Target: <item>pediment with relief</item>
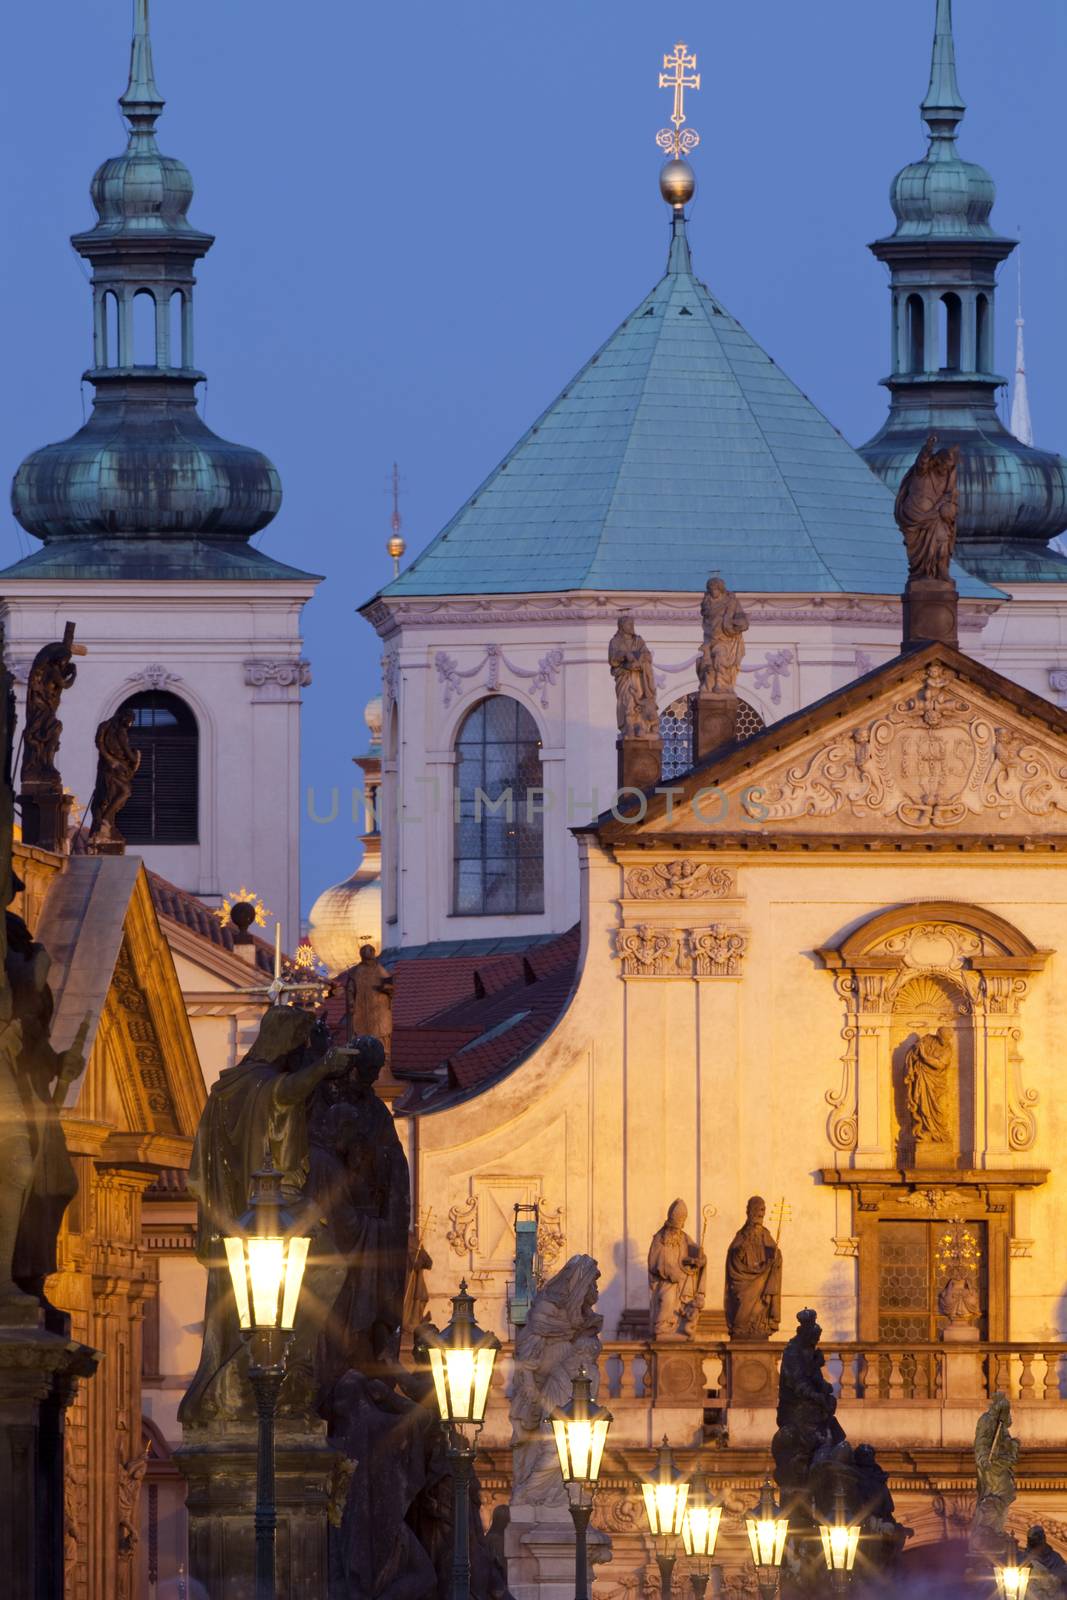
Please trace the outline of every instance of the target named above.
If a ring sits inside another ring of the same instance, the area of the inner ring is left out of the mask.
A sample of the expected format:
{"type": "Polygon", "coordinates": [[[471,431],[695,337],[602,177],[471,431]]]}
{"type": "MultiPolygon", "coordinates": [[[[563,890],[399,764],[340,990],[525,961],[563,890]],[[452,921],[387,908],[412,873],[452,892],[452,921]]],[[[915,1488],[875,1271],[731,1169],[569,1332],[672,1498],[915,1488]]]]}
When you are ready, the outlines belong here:
{"type": "Polygon", "coordinates": [[[674,801],[670,816],[651,810],[643,831],[657,834],[810,832],[838,835],[942,836],[961,833],[1028,837],[1067,833],[1067,738],[1058,709],[980,667],[974,673],[992,681],[990,691],[945,659],[927,655],[911,677],[899,663],[880,696],[872,682],[852,715],[847,701],[858,698],[849,687],[796,721],[795,735],[787,724],[758,736],[746,761],[742,750],[684,779],[685,796],[674,801]]]}

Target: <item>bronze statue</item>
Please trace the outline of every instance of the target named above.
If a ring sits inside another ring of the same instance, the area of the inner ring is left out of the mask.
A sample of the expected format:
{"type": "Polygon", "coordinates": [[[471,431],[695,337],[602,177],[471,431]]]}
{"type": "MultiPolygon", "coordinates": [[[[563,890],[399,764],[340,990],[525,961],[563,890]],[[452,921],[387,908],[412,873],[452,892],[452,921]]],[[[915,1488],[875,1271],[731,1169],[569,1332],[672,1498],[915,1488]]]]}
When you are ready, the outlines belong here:
{"type": "Polygon", "coordinates": [[[60,1054],[51,1045],[49,1035],[54,1006],[47,979],[51,960],[42,946],[31,938],[21,917],[6,913],[7,954],[5,960],[7,1017],[0,1021],[0,1322],[4,1321],[4,1309],[47,1307],[44,1295],[45,1278],[56,1271],[56,1244],[64,1212],[77,1191],[77,1183],[58,1114],[68,1088],[84,1067],[84,1047],[89,1018],[84,1019],[70,1047],[60,1054]]]}
{"type": "Polygon", "coordinates": [[[61,779],[55,765],[62,729],[58,714],[62,694],[75,683],[77,672],[72,656],[86,654],[85,647],[74,643],[75,623],[67,622],[62,640],[45,645],[36,655],[28,676],[21,776],[23,785],[32,784],[61,788],[61,779]]]}
{"type": "Polygon", "coordinates": [[[957,538],[959,446],[936,452],[937,434],[930,434],[913,465],[904,476],[896,498],[895,516],[904,538],[909,562],[909,578],[950,580],[950,566],[957,538]]]}
{"type": "Polygon", "coordinates": [[[526,1322],[516,1334],[511,1404],[513,1481],[511,1503],[566,1507],[567,1496],[549,1426],[553,1413],[572,1398],[572,1381],[582,1367],[590,1375],[595,1393],[603,1318],[595,1309],[598,1294],[599,1268],[596,1260],[586,1255],[576,1255],[535,1294],[526,1322]]]}
{"type": "Polygon", "coordinates": [[[1023,1561],[1030,1569],[1030,1579],[1027,1593],[1037,1596],[1039,1600],[1064,1600],[1067,1595],[1067,1562],[1049,1543],[1043,1526],[1036,1524],[1029,1529],[1023,1561]]]}
{"type": "Polygon", "coordinates": [[[837,1445],[846,1437],[836,1417],[836,1400],[832,1386],[823,1376],[824,1358],[819,1348],[821,1332],[814,1309],[805,1309],[797,1314],[798,1329],[783,1351],[779,1375],[779,1396],[776,1416],[777,1428],[771,1444],[776,1480],[783,1493],[807,1490],[810,1471],[817,1452],[837,1445]]]}
{"type": "Polygon", "coordinates": [[[116,825],[116,819],[132,795],[134,777],[141,766],[142,752],[133,750],[128,736],[135,719],[135,713],[127,707],[98,725],[95,738],[98,759],[96,780],[91,803],[91,821],[88,843],[90,853],[102,846],[116,846],[121,849],[125,842],[116,825]]]}
{"type": "MultiPolygon", "coordinates": [[[[242,1061],[224,1070],[212,1087],[195,1138],[187,1186],[198,1202],[197,1256],[208,1273],[202,1353],[198,1370],[180,1406],[179,1417],[185,1426],[202,1426],[219,1416],[241,1417],[249,1412],[250,1394],[236,1360],[242,1348],[223,1241],[248,1209],[252,1178],[268,1158],[282,1175],[282,1193],[288,1204],[302,1198],[309,1159],[306,1104],[317,1085],[325,1078],[349,1070],[352,1056],[346,1049],[329,1049],[326,1030],[304,1009],[275,1005],[265,1012],[256,1041],[242,1061]]],[[[333,1298],[339,1283],[330,1291],[302,1295],[302,1305],[333,1298]]],[[[314,1291],[314,1243],[304,1281],[314,1291]]],[[[311,1382],[302,1370],[300,1382],[311,1382]]],[[[287,1380],[293,1393],[296,1380],[287,1380]]]]}
{"type": "Polygon", "coordinates": [[[615,683],[617,702],[617,724],[622,737],[659,737],[659,717],[652,656],[644,640],[636,633],[632,615],[621,615],[618,620],[618,628],[609,645],[609,663],[615,683]]]}
{"type": "Polygon", "coordinates": [[[783,1258],[776,1239],[764,1225],[766,1204],[762,1197],[754,1196],[747,1202],[745,1223],[732,1240],[726,1256],[725,1307],[728,1330],[732,1338],[747,1340],[765,1340],[779,1327],[783,1258]]]}
{"type": "Polygon", "coordinates": [[[685,1231],[688,1212],[684,1202],[678,1198],[670,1206],[665,1223],[653,1238],[648,1255],[651,1337],[655,1340],[695,1338],[697,1321],[705,1303],[705,1283],[706,1257],[702,1249],[685,1231]]]}
{"type": "Polygon", "coordinates": [[[934,1033],[920,1036],[906,1054],[904,1070],[904,1086],[912,1133],[916,1143],[949,1144],[952,1140],[949,1124],[948,1091],[953,1058],[954,1033],[952,1027],[942,1026],[934,1033]]]}
{"type": "Polygon", "coordinates": [[[348,1034],[375,1037],[382,1042],[387,1066],[391,1055],[392,1023],[392,1004],[395,982],[392,972],[380,962],[373,944],[361,945],[359,962],[349,973],[345,985],[345,999],[348,1034]]]}
{"type": "Polygon", "coordinates": [[[1016,1475],[1020,1446],[1010,1431],[1012,1421],[1010,1403],[1002,1392],[993,1395],[986,1411],[977,1422],[974,1446],[977,1480],[977,1499],[970,1540],[972,1548],[996,1559],[1005,1547],[1007,1514],[1016,1496],[1016,1475]]]}
{"type": "Polygon", "coordinates": [[[749,626],[749,620],[736,594],[728,590],[723,579],[716,575],[708,579],[701,605],[703,632],[703,646],[696,666],[701,693],[734,694],[744,652],[744,634],[749,626]]]}
{"type": "Polygon", "coordinates": [[[316,1201],[334,1242],[346,1262],[345,1282],[328,1312],[319,1359],[319,1384],[326,1390],[350,1367],[373,1373],[398,1360],[407,1273],[410,1196],[408,1165],[393,1118],[373,1087],[385,1061],[381,1041],[367,1036],[353,1038],[348,1045],[349,1070],[320,1083],[313,1097],[309,1119],[310,1161],[307,1194],[316,1201]]]}

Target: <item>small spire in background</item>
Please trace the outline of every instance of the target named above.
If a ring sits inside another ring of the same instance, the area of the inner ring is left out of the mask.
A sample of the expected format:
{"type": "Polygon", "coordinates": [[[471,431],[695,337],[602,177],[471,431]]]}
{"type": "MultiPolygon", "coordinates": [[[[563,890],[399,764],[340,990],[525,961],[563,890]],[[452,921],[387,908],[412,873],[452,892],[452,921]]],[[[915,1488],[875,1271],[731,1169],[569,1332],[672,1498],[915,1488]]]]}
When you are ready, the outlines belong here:
{"type": "Polygon", "coordinates": [[[393,561],[395,577],[399,575],[400,563],[406,549],[406,543],[401,533],[402,521],[399,508],[399,488],[400,484],[398,464],[394,462],[392,472],[392,486],[393,508],[391,519],[391,535],[387,542],[387,550],[393,561]]]}
{"type": "Polygon", "coordinates": [[[1019,441],[1028,446],[1032,446],[1034,442],[1025,359],[1024,336],[1024,320],[1022,302],[1022,251],[1020,246],[1018,258],[1018,299],[1016,359],[1010,423],[1010,430],[1019,441]]]}

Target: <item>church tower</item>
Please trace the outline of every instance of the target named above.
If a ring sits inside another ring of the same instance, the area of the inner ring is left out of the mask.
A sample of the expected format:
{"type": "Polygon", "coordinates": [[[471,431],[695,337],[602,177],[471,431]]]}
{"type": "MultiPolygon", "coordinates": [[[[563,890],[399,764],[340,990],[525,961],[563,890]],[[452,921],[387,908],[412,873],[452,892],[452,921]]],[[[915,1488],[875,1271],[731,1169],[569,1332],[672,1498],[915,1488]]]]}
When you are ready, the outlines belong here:
{"type": "Polygon", "coordinates": [[[996,391],[1007,383],[995,368],[996,271],[1016,248],[1015,241],[996,232],[990,222],[996,187],[985,169],[960,157],[956,134],[966,110],[958,85],[950,0],[938,0],[931,77],[921,111],[929,132],[929,147],[923,159],[905,167],[892,182],[891,200],[897,221],[894,232],[869,247],[890,268],[892,305],[891,370],[884,382],[891,396],[889,417],[880,431],[859,452],[894,492],[930,431],[961,447],[958,557],[971,573],[993,583],[1067,582],[1067,560],[1047,548],[1048,541],[1067,528],[1067,461],[1011,434],[996,412],[996,391]]]}
{"type": "Polygon", "coordinates": [[[9,662],[21,684],[38,647],[59,635],[69,617],[88,651],[75,691],[64,700],[61,769],[82,813],[92,791],[95,726],[125,703],[134,713],[133,739],[143,752],[134,795],[118,820],[131,850],[178,886],[211,899],[242,881],[254,889],[295,937],[298,928],[299,740],[300,694],[310,675],[301,654],[300,615],[318,580],[253,548],[248,541],[274,518],[282,500],[278,472],[262,452],[215,436],[198,413],[194,326],[195,267],[214,241],[187,220],[193,184],[186,166],[158,148],[155,128],[164,104],[154,78],[147,0],[136,0],[129,84],[119,103],[130,128],[126,151],[100,165],[90,187],[98,221],[71,241],[91,267],[93,322],[93,415],[73,437],[31,453],[15,475],[11,501],[18,520],[44,547],[2,573],[9,662]]]}

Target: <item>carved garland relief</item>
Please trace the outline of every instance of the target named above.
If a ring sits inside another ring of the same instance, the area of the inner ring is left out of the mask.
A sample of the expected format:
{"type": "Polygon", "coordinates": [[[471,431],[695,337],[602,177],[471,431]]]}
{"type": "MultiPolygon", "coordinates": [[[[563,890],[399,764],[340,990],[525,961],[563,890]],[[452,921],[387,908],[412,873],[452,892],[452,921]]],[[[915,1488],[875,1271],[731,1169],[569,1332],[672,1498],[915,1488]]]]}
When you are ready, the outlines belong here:
{"type": "Polygon", "coordinates": [[[741,803],[757,821],[778,821],[809,817],[894,821],[911,830],[958,828],[968,816],[1003,822],[1054,818],[1067,821],[1067,770],[1059,751],[1021,729],[995,725],[987,708],[969,699],[958,681],[940,662],[929,665],[922,688],[867,724],[822,745],[815,753],[771,779],[741,803]]]}

